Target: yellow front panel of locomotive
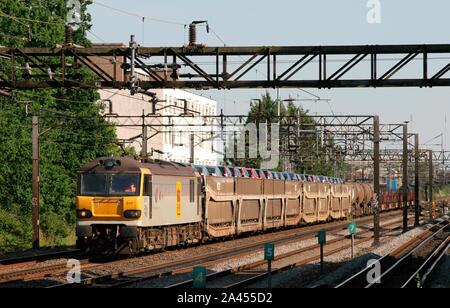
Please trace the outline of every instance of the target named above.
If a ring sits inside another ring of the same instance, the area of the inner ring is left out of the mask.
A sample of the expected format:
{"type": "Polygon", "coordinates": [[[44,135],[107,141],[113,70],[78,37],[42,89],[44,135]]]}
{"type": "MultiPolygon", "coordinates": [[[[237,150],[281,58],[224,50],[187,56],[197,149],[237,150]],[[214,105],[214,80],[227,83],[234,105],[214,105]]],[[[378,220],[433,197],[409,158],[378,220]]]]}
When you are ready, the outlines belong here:
{"type": "Polygon", "coordinates": [[[105,198],[100,198],[94,197],[96,198],[92,198],[92,204],[93,212],[92,210],[93,217],[100,218],[111,218],[118,219],[122,217],[123,213],[123,198],[111,198],[103,197],[105,198]]]}
{"type": "Polygon", "coordinates": [[[128,220],[130,219],[125,218],[123,214],[127,210],[141,210],[141,196],[123,197],[101,197],[81,196],[77,196],[77,210],[88,210],[92,213],[92,217],[85,220],[119,220],[123,219],[128,220]]]}

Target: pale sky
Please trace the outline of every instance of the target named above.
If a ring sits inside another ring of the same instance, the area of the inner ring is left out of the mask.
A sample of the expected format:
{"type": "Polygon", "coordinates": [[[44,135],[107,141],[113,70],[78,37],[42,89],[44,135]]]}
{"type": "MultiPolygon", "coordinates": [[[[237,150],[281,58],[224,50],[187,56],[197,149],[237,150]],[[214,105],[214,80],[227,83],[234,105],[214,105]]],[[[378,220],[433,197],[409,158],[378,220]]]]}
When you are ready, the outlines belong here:
{"type": "MultiPolygon", "coordinates": [[[[197,42],[211,46],[269,46],[340,45],[391,44],[450,44],[447,31],[450,27],[450,0],[380,0],[380,23],[368,23],[367,16],[372,7],[366,6],[375,0],[281,0],[277,1],[255,0],[238,1],[234,0],[220,1],[193,0],[189,1],[109,0],[94,0],[87,10],[92,14],[93,34],[87,33],[92,42],[122,42],[128,45],[130,34],[134,34],[139,44],[146,47],[179,46],[187,43],[187,29],[183,26],[194,20],[207,20],[212,30],[208,35],[203,27],[198,29],[197,42]],[[100,5],[102,4],[125,11],[121,12],[100,5]]],[[[441,138],[433,138],[443,133],[445,150],[450,151],[450,89],[446,87],[430,88],[325,89],[305,89],[322,98],[331,99],[330,103],[320,102],[307,102],[302,105],[313,113],[326,114],[347,114],[380,115],[380,123],[401,123],[410,120],[409,131],[420,133],[420,144],[431,140],[424,148],[441,149],[441,138]]],[[[225,90],[192,91],[216,100],[225,113],[247,113],[251,98],[258,98],[265,93],[265,89],[241,89],[237,90],[225,90]]],[[[281,89],[281,98],[312,98],[307,93],[297,89],[281,89]]],[[[445,67],[450,58],[442,58],[430,61],[430,67],[445,67]]],[[[407,65],[404,72],[420,69],[420,59],[407,65]]],[[[276,89],[267,89],[272,96],[276,98],[276,89]]],[[[449,78],[449,72],[443,78],[449,78]]]]}

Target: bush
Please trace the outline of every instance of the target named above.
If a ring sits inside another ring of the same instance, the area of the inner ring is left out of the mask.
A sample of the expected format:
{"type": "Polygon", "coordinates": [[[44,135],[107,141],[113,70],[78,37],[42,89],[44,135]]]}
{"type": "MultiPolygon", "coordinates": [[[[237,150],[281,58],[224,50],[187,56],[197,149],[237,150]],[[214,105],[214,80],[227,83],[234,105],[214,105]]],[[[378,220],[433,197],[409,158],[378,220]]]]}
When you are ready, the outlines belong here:
{"type": "Polygon", "coordinates": [[[0,254],[11,252],[26,250],[31,248],[31,239],[32,235],[31,228],[31,216],[20,216],[13,212],[8,212],[0,208],[0,254]]]}

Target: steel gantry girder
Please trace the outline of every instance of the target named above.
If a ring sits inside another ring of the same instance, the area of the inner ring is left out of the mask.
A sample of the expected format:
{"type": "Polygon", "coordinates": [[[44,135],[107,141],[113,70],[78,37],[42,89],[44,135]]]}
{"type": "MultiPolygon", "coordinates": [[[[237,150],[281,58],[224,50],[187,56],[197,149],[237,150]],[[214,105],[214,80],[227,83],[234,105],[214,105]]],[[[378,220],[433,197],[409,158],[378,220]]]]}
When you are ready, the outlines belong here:
{"type": "Polygon", "coordinates": [[[319,46],[271,46],[249,47],[209,47],[202,45],[189,45],[181,47],[143,47],[132,45],[128,47],[104,47],[82,48],[71,45],[54,48],[0,48],[2,67],[0,74],[0,88],[16,89],[72,87],[83,88],[130,88],[136,86],[137,91],[144,92],[149,89],[160,88],[230,89],[235,88],[307,87],[315,88],[362,87],[421,87],[450,86],[450,79],[446,75],[450,68],[450,44],[319,46]],[[88,68],[100,78],[96,81],[81,80],[77,70],[82,66],[88,68]],[[130,83],[130,74],[134,74],[134,69],[141,69],[149,78],[130,83]],[[109,62],[108,67],[97,65],[92,59],[99,56],[109,62]],[[400,78],[398,72],[414,60],[417,66],[412,70],[404,69],[400,78]],[[260,66],[264,67],[263,79],[254,78],[255,69],[262,71],[260,66]],[[352,77],[356,74],[365,76],[361,78],[352,77]],[[369,65],[357,65],[367,61],[369,65]],[[431,65],[430,60],[439,60],[431,65]]]}

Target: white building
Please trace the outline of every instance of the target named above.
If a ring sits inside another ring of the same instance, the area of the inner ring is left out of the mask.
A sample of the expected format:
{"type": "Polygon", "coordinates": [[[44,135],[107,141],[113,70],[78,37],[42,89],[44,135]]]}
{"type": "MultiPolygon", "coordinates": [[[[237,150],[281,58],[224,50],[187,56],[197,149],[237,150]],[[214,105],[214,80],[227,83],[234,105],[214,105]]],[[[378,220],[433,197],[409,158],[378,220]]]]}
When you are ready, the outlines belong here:
{"type": "MultiPolygon", "coordinates": [[[[194,134],[194,163],[201,165],[217,165],[216,143],[213,138],[212,133],[206,130],[212,126],[189,126],[195,124],[210,123],[212,118],[207,118],[217,114],[216,101],[185,91],[177,89],[156,89],[148,91],[156,94],[156,99],[160,102],[156,103],[156,114],[160,114],[161,118],[154,115],[145,118],[145,124],[147,128],[147,157],[168,160],[179,162],[189,162],[191,157],[191,134],[194,134]],[[187,115],[180,117],[170,117],[185,114],[184,107],[186,103],[187,115]]],[[[130,90],[123,90],[101,89],[99,93],[106,106],[105,114],[116,114],[120,116],[131,116],[132,118],[119,118],[109,117],[110,121],[129,126],[118,126],[116,131],[118,139],[128,140],[130,145],[134,147],[137,153],[141,153],[143,138],[143,127],[142,114],[147,115],[153,113],[152,97],[142,94],[130,95],[130,90]]],[[[89,58],[111,76],[114,76],[117,81],[126,81],[129,77],[121,66],[125,60],[121,57],[112,58],[99,56],[89,58]]],[[[94,44],[94,47],[125,47],[123,43],[94,44]]],[[[136,74],[140,80],[149,80],[148,75],[140,69],[136,69],[136,74]]]]}
{"type": "Polygon", "coordinates": [[[134,147],[137,153],[141,153],[143,140],[142,115],[152,115],[145,117],[145,125],[147,129],[147,157],[187,163],[191,158],[191,134],[194,134],[194,164],[205,165],[217,165],[217,146],[211,126],[200,126],[204,123],[209,124],[216,119],[212,116],[217,114],[217,102],[202,96],[178,89],[155,89],[149,91],[156,94],[157,101],[155,115],[153,115],[153,106],[151,102],[151,97],[143,94],[138,94],[131,96],[129,90],[117,90],[103,89],[99,91],[102,101],[106,104],[105,113],[131,117],[129,118],[121,118],[109,117],[110,121],[118,124],[130,126],[118,126],[116,130],[118,138],[130,141],[126,144],[134,147]]]}

